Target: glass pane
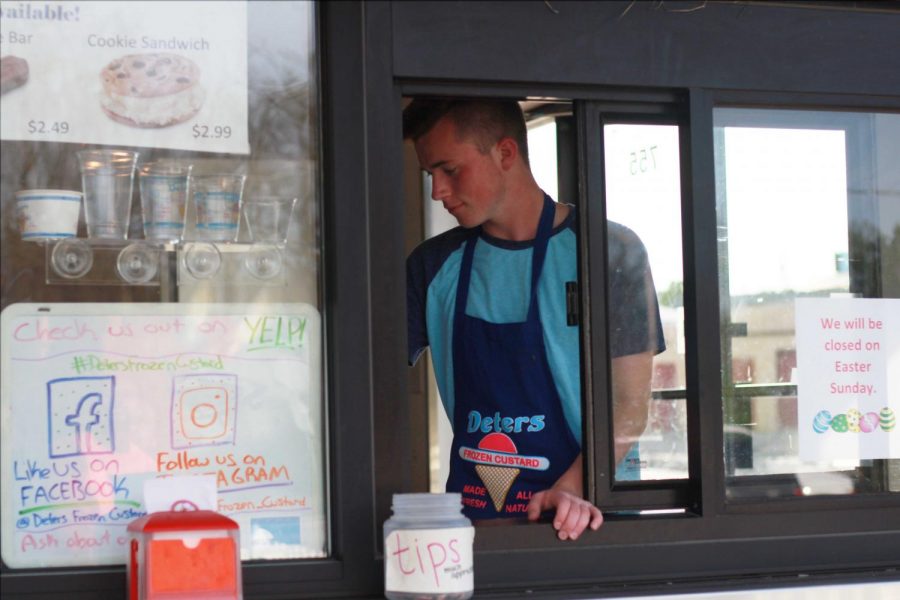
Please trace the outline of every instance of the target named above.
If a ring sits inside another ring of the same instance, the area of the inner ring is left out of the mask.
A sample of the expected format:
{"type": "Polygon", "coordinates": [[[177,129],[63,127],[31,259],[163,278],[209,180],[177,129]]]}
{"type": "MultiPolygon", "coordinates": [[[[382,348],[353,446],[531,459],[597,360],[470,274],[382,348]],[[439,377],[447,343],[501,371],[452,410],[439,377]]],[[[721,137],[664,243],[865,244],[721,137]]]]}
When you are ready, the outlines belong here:
{"type": "Polygon", "coordinates": [[[558,172],[557,125],[554,117],[548,117],[529,121],[527,130],[530,164],[534,178],[543,191],[559,202],[573,202],[573,199],[560,198],[558,190],[558,172]]]}
{"type": "Polygon", "coordinates": [[[318,83],[314,4],[307,2],[82,2],[64,20],[3,19],[2,170],[0,177],[2,268],[2,510],[0,514],[3,562],[13,568],[126,563],[128,523],[152,510],[144,487],[176,480],[176,495],[193,499],[189,490],[206,476],[217,493],[203,502],[239,523],[242,559],[291,559],[327,556],[322,294],[321,290],[318,83]],[[84,39],[78,47],[57,44],[60,39],[84,39]],[[197,32],[196,23],[216,23],[197,32]]]}
{"type": "Polygon", "coordinates": [[[617,480],[652,480],[688,477],[683,328],[683,287],[680,177],[678,127],[673,125],[611,124],[604,126],[605,175],[608,230],[610,349],[612,372],[614,432],[616,440],[617,480]],[[656,310],[658,305],[661,322],[657,325],[656,310]]]}
{"type": "Polygon", "coordinates": [[[900,147],[900,116],[893,114],[719,108],[714,111],[720,280],[722,309],[725,460],[730,498],[750,498],[821,494],[839,494],[900,490],[894,459],[900,457],[900,438],[894,426],[894,413],[900,410],[900,382],[898,378],[900,298],[900,213],[896,205],[900,179],[892,164],[900,147]]]}

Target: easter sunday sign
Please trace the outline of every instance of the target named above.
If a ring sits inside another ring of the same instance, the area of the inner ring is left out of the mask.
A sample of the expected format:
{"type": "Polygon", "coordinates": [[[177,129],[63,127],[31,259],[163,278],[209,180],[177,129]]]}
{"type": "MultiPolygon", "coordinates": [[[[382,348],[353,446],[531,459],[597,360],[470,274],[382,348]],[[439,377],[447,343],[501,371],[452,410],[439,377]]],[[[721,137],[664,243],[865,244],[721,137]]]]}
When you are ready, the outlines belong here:
{"type": "Polygon", "coordinates": [[[851,460],[900,458],[900,432],[895,423],[900,409],[900,299],[818,298],[798,298],[795,307],[798,384],[798,417],[800,457],[805,460],[847,459],[851,460]]]}
{"type": "Polygon", "coordinates": [[[321,379],[321,322],[316,308],[305,304],[13,304],[0,317],[2,440],[0,531],[3,561],[13,569],[126,563],[127,523],[145,514],[144,481],[202,474],[216,479],[218,511],[239,522],[242,559],[324,557],[326,545],[324,450],[321,379]]]}

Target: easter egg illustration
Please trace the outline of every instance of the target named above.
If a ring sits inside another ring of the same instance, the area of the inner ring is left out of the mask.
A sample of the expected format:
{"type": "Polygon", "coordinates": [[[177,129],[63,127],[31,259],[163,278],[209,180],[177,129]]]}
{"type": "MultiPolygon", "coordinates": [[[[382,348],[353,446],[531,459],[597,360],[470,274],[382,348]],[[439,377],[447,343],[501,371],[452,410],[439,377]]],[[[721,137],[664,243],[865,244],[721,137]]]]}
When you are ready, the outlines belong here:
{"type": "Polygon", "coordinates": [[[825,433],[829,428],[832,421],[832,416],[830,412],[826,410],[820,410],[813,419],[813,428],[816,433],[825,433]]]}
{"type": "Polygon", "coordinates": [[[864,415],[860,421],[860,427],[861,431],[867,433],[875,431],[878,427],[880,422],[879,414],[874,412],[869,412],[864,415]]]}
{"type": "Polygon", "coordinates": [[[861,414],[856,408],[851,408],[846,412],[848,430],[849,432],[858,433],[860,432],[860,426],[861,414]]]}
{"type": "Polygon", "coordinates": [[[832,419],[831,423],[831,427],[834,431],[839,433],[843,433],[848,431],[848,427],[847,418],[845,414],[838,414],[832,419]]]}
{"type": "Polygon", "coordinates": [[[879,414],[880,418],[880,424],[882,429],[886,432],[892,431],[895,426],[895,415],[893,409],[886,407],[881,410],[879,414]]]}

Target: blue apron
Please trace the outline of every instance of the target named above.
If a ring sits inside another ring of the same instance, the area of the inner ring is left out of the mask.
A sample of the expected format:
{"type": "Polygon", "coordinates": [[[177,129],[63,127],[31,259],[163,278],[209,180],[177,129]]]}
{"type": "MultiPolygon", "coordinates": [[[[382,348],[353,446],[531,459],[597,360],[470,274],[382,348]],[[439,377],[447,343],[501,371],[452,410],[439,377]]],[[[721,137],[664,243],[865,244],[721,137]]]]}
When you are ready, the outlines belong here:
{"type": "Polygon", "coordinates": [[[455,405],[453,419],[454,433],[447,490],[462,493],[465,516],[473,519],[524,516],[532,494],[551,487],[576,459],[580,448],[567,424],[546,354],[537,296],[538,285],[553,224],[555,205],[546,195],[533,248],[530,296],[527,318],[524,322],[495,324],[465,314],[475,246],[481,235],[473,235],[465,245],[456,295],[452,346],[455,405]]]}

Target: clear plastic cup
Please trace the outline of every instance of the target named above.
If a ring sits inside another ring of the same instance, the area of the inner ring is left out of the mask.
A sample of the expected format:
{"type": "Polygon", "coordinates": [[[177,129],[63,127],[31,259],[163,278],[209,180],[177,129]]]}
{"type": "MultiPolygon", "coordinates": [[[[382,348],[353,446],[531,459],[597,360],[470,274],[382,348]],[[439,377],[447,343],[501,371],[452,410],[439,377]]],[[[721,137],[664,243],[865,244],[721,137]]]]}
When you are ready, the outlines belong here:
{"type": "Polygon", "coordinates": [[[130,221],[134,174],[138,153],[124,150],[85,150],[77,152],[82,175],[84,197],[85,219],[89,238],[126,240],[130,221]]]}
{"type": "Polygon", "coordinates": [[[196,239],[204,241],[233,242],[238,239],[242,196],[246,175],[219,174],[213,175],[195,176],[191,178],[191,194],[195,204],[197,216],[196,229],[196,239]]]}
{"type": "Polygon", "coordinates": [[[190,176],[192,165],[165,160],[142,165],[139,172],[139,182],[142,207],[144,236],[148,240],[167,242],[176,242],[182,239],[184,231],[186,201],[188,197],[190,176]]]}
{"type": "Polygon", "coordinates": [[[296,198],[261,197],[249,200],[245,203],[244,208],[250,239],[254,242],[265,242],[277,244],[282,244],[286,243],[293,208],[296,202],[296,198]]]}

